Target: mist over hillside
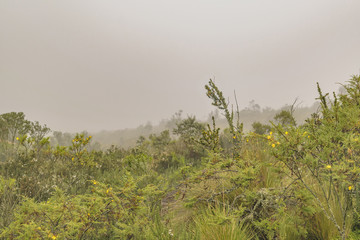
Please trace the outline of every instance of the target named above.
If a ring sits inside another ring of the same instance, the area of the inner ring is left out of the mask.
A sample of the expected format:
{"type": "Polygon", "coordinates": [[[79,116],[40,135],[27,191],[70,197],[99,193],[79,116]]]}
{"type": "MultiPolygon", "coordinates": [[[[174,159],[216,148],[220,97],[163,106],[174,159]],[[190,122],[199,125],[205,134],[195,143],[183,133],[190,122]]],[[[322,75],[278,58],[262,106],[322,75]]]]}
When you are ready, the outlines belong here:
{"type": "Polygon", "coordinates": [[[1,0],[0,8],[0,240],[42,239],[213,240],[221,239],[272,240],[360,240],[360,60],[360,0],[277,1],[167,0],[124,0],[120,1],[74,0],[51,1],[47,0],[1,0]]]}
{"type": "MultiPolygon", "coordinates": [[[[91,147],[94,149],[106,149],[112,145],[127,149],[136,146],[137,142],[141,136],[147,138],[152,134],[158,135],[165,130],[169,130],[172,138],[176,138],[173,132],[179,122],[188,117],[184,112],[180,110],[168,119],[161,120],[159,123],[154,125],[150,122],[141,125],[136,128],[131,128],[121,129],[113,131],[105,130],[98,132],[91,133],[94,137],[94,142],[91,147]]],[[[244,126],[244,132],[252,131],[252,124],[255,122],[259,122],[263,124],[269,124],[269,122],[274,120],[274,116],[282,110],[287,110],[292,106],[286,105],[279,109],[275,109],[268,107],[263,108],[252,100],[247,107],[239,111],[240,122],[242,122],[244,126]]],[[[308,106],[295,105],[294,117],[296,120],[297,124],[302,124],[312,113],[317,112],[319,105],[318,101],[313,104],[314,105],[308,106]]],[[[226,119],[216,110],[215,110],[209,114],[208,119],[196,119],[200,122],[207,124],[212,122],[212,117],[213,115],[217,126],[223,131],[227,126],[226,119]]],[[[52,140],[52,144],[69,145],[73,134],[67,133],[63,133],[55,131],[52,140]]]]}

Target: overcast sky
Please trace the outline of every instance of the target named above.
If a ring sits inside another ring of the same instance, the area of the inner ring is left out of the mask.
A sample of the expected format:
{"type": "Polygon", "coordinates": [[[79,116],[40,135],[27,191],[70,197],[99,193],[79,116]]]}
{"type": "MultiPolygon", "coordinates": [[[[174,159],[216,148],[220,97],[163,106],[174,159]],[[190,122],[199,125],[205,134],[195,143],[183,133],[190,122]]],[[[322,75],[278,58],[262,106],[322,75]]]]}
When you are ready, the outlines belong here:
{"type": "Polygon", "coordinates": [[[262,107],[269,106],[275,108],[291,103],[298,97],[304,106],[313,104],[316,93],[316,81],[320,83],[324,91],[337,91],[337,82],[344,82],[354,74],[359,74],[360,64],[360,0],[354,0],[236,0],[81,0],[0,0],[0,113],[22,110],[30,120],[37,120],[54,130],[71,131],[88,131],[109,130],[134,127],[150,121],[155,124],[182,109],[185,114],[194,114],[203,120],[213,108],[205,93],[204,85],[213,77],[226,96],[232,97],[235,89],[240,108],[245,108],[252,99],[262,107]]]}

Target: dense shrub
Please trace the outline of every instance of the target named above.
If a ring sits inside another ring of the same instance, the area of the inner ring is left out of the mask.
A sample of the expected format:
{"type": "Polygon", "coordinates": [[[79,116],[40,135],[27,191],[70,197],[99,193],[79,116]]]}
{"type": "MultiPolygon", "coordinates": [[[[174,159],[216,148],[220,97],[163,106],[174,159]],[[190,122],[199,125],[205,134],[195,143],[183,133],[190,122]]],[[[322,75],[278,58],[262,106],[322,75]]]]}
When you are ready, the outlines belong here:
{"type": "Polygon", "coordinates": [[[244,133],[237,113],[211,79],[205,89],[212,103],[226,117],[227,127],[223,129],[218,128],[214,117],[212,124],[205,125],[198,122],[192,117],[174,122],[173,127],[174,139],[168,130],[139,139],[135,148],[123,149],[113,146],[105,150],[94,150],[91,144],[93,137],[85,133],[64,136],[58,132],[54,133],[55,144],[50,144],[49,129],[36,122],[27,121],[23,113],[8,113],[0,115],[0,239],[300,239],[359,239],[360,233],[359,151],[360,147],[360,76],[355,76],[344,86],[346,93],[330,97],[318,88],[321,108],[302,125],[297,125],[293,116],[294,108],[282,111],[268,124],[253,123],[254,132],[244,133]]]}

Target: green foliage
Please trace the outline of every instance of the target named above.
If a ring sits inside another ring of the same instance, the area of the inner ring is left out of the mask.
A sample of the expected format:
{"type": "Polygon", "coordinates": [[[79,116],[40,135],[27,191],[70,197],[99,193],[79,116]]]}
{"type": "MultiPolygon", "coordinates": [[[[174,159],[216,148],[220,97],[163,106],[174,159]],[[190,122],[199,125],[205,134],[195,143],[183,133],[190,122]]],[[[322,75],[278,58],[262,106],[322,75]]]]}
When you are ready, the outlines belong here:
{"type": "Polygon", "coordinates": [[[315,116],[308,120],[304,126],[297,128],[292,127],[286,132],[281,126],[277,128],[275,137],[271,138],[274,154],[278,160],[284,163],[293,176],[295,180],[299,181],[302,185],[313,197],[316,204],[322,211],[325,216],[332,222],[342,239],[346,238],[347,225],[350,211],[353,205],[354,198],[352,194],[346,194],[346,201],[340,201],[342,191],[348,191],[352,192],[356,189],[359,170],[357,164],[358,160],[357,154],[353,152],[359,147],[356,139],[358,135],[357,127],[360,116],[360,109],[355,103],[359,100],[353,98],[357,96],[360,79],[358,76],[354,76],[347,86],[348,94],[340,96],[340,100],[334,93],[334,100],[330,102],[322,93],[319,86],[318,87],[321,103],[321,117],[315,116]],[[341,213],[339,218],[334,210],[339,208],[341,213]],[[279,144],[275,144],[276,140],[279,144]]]}
{"type": "Polygon", "coordinates": [[[166,131],[161,132],[159,136],[157,136],[153,134],[150,135],[149,138],[151,141],[152,146],[159,151],[169,144],[171,140],[170,134],[169,130],[164,130],[166,131]]]}
{"type": "Polygon", "coordinates": [[[180,112],[171,120],[172,131],[178,137],[173,139],[169,130],[139,138],[136,148],[126,149],[112,146],[105,150],[94,150],[92,143],[93,137],[85,133],[72,135],[55,132],[53,138],[49,138],[50,129],[35,122],[27,121],[23,113],[7,113],[0,115],[0,239],[187,239],[359,239],[360,233],[360,157],[360,76],[354,76],[344,87],[346,93],[335,95],[331,99],[318,88],[321,105],[320,112],[314,113],[305,124],[298,126],[293,117],[293,106],[276,114],[271,130],[268,124],[253,123],[254,132],[245,134],[239,121],[234,122],[234,114],[223,94],[211,80],[206,87],[207,95],[227,119],[227,128],[220,129],[212,117],[212,124],[204,125],[196,121],[195,117],[181,119],[180,112]]]}
{"type": "Polygon", "coordinates": [[[216,240],[220,239],[227,240],[246,240],[257,239],[253,233],[249,229],[241,220],[239,217],[242,210],[233,211],[229,214],[230,210],[220,205],[216,205],[215,207],[209,206],[202,211],[195,219],[195,223],[198,231],[199,239],[210,240],[216,240]],[[233,213],[236,212],[236,214],[233,213]]]}
{"type": "Polygon", "coordinates": [[[186,142],[191,142],[195,139],[198,139],[201,135],[201,134],[204,129],[204,125],[201,123],[197,122],[195,117],[187,117],[189,118],[183,120],[175,125],[178,127],[173,130],[174,134],[179,135],[181,139],[185,141],[186,142]]]}
{"type": "MultiPolygon", "coordinates": [[[[243,132],[243,124],[240,124],[239,119],[239,115],[235,124],[234,121],[234,114],[232,110],[230,112],[229,108],[229,104],[225,99],[223,95],[222,91],[220,91],[213,81],[210,78],[209,84],[205,86],[206,92],[207,90],[207,95],[212,101],[212,105],[216,107],[220,110],[224,112],[224,115],[228,123],[229,128],[230,132],[233,136],[234,142],[241,140],[241,139],[243,132]]],[[[239,111],[237,108],[237,113],[239,113],[239,111]]]]}
{"type": "Polygon", "coordinates": [[[205,152],[202,144],[199,144],[199,142],[202,137],[205,130],[204,124],[197,122],[195,117],[189,117],[181,121],[176,124],[177,126],[173,131],[173,133],[179,136],[179,140],[177,144],[181,149],[178,151],[182,151],[185,158],[188,159],[192,159],[191,163],[196,165],[200,163],[201,156],[202,158],[205,152]]]}
{"type": "Polygon", "coordinates": [[[124,187],[114,188],[96,181],[92,181],[91,194],[79,195],[72,197],[66,196],[61,190],[57,189],[48,201],[37,203],[31,199],[27,199],[17,208],[14,221],[3,232],[0,236],[10,239],[27,239],[31,238],[70,239],[102,239],[116,238],[128,239],[135,235],[142,227],[141,223],[145,220],[137,219],[137,212],[141,216],[143,204],[143,197],[136,194],[136,186],[131,177],[124,183],[124,187]]]}
{"type": "Polygon", "coordinates": [[[255,122],[252,124],[253,132],[260,135],[268,134],[271,130],[271,126],[266,124],[263,124],[259,122],[255,122]]]}
{"type": "Polygon", "coordinates": [[[69,148],[70,153],[71,155],[71,159],[74,165],[95,166],[95,161],[94,163],[93,155],[88,152],[86,148],[86,147],[89,143],[91,140],[92,136],[85,137],[84,134],[76,134],[76,135],[72,141],[72,145],[69,148]]]}
{"type": "Polygon", "coordinates": [[[31,125],[29,121],[25,119],[25,114],[21,112],[15,113],[17,112],[10,112],[12,113],[7,113],[0,115],[0,124],[1,132],[0,137],[1,135],[3,141],[8,141],[12,143],[14,143],[16,138],[17,137],[25,134],[29,132],[31,125]]]}
{"type": "Polygon", "coordinates": [[[290,125],[294,125],[295,127],[296,123],[295,118],[293,116],[292,112],[287,110],[282,110],[281,112],[275,115],[274,120],[279,124],[283,126],[290,125]]]}
{"type": "Polygon", "coordinates": [[[208,123],[207,128],[207,129],[202,132],[202,136],[199,141],[201,144],[210,150],[216,152],[221,151],[220,145],[219,144],[220,128],[217,128],[215,122],[214,117],[211,119],[213,120],[213,124],[212,129],[208,123]]]}
{"type": "Polygon", "coordinates": [[[16,188],[17,188],[15,179],[6,179],[1,176],[0,177],[0,229],[2,229],[8,226],[13,220],[13,213],[15,208],[18,203],[19,196],[16,193],[16,188]]]}

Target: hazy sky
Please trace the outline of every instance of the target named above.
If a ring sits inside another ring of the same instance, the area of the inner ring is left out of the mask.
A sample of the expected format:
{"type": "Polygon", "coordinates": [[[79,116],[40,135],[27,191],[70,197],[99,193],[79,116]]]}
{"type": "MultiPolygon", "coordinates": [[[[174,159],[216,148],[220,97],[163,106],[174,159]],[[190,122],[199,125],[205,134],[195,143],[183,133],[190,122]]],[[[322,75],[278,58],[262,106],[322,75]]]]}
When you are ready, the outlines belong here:
{"type": "Polygon", "coordinates": [[[37,120],[55,130],[70,131],[133,128],[150,120],[154,124],[181,109],[187,114],[195,114],[201,119],[206,117],[213,108],[205,93],[204,86],[210,78],[215,77],[216,82],[226,95],[232,97],[235,89],[240,108],[246,107],[251,99],[262,106],[279,107],[292,102],[297,96],[306,105],[312,104],[316,95],[316,81],[320,82],[324,91],[333,91],[338,89],[336,82],[345,82],[353,74],[359,74],[360,64],[360,0],[240,0],[236,1],[228,0],[84,0],[0,0],[0,112],[23,111],[30,120],[37,120]]]}

